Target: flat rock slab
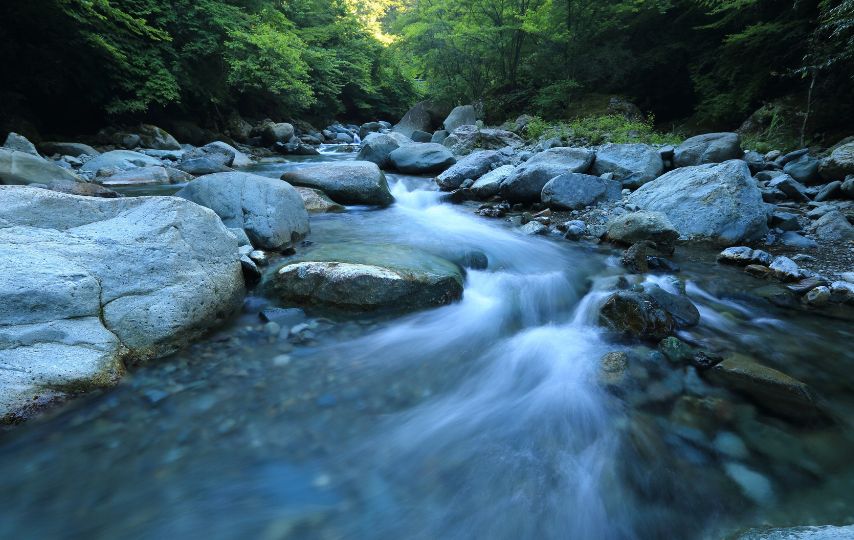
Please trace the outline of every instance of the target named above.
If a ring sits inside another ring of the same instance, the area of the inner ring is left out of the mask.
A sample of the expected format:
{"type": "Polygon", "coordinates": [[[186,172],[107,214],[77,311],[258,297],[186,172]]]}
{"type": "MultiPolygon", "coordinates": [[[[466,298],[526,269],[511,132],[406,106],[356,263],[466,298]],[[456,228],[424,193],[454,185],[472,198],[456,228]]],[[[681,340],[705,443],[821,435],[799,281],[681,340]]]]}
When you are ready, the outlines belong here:
{"type": "Polygon", "coordinates": [[[463,276],[460,267],[449,261],[414,248],[396,245],[326,244],[290,259],[276,268],[271,269],[265,277],[264,288],[273,296],[283,302],[349,311],[409,311],[448,304],[459,299],[463,290],[463,276]]]}

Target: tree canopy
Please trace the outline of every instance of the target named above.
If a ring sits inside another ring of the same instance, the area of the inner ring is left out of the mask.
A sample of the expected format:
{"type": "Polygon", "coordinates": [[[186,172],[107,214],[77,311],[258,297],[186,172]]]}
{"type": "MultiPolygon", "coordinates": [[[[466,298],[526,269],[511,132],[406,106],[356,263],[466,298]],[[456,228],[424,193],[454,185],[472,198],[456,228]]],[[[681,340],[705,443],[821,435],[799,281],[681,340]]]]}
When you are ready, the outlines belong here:
{"type": "Polygon", "coordinates": [[[622,94],[661,121],[675,122],[689,118],[704,125],[732,128],[764,104],[789,96],[809,109],[814,101],[821,105],[812,117],[838,122],[854,114],[849,96],[854,88],[854,0],[798,0],[783,4],[773,0],[43,0],[27,2],[0,2],[0,56],[7,74],[0,86],[0,113],[95,125],[111,119],[181,114],[194,118],[219,119],[234,111],[251,116],[364,119],[397,117],[422,96],[453,104],[482,101],[490,119],[499,120],[524,112],[548,118],[567,118],[598,110],[591,96],[622,94]]]}

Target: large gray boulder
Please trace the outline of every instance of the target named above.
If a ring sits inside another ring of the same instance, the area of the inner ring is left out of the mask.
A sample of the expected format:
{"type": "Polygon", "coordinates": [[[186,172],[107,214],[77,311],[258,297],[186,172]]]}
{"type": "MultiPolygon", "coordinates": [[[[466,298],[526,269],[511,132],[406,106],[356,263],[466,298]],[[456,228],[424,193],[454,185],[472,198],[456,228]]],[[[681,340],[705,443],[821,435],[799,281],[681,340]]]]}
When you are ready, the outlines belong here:
{"type": "Polygon", "coordinates": [[[675,149],[674,164],[677,168],[711,163],[718,163],[733,159],[740,159],[744,153],[741,147],[741,140],[738,133],[714,133],[699,135],[686,140],[675,149]]]}
{"type": "Polygon", "coordinates": [[[391,194],[385,176],[375,163],[364,161],[325,163],[310,165],[284,173],[281,178],[292,185],[315,188],[322,191],[337,203],[347,205],[373,205],[386,206],[394,203],[394,198],[391,194]]]}
{"type": "Polygon", "coordinates": [[[465,125],[475,125],[477,121],[477,114],[473,105],[462,105],[454,108],[443,122],[443,128],[450,133],[459,127],[465,125]]]}
{"type": "Polygon", "coordinates": [[[508,147],[515,149],[524,145],[524,141],[519,136],[512,132],[500,129],[490,128],[479,128],[473,125],[464,125],[455,130],[443,140],[442,144],[450,149],[455,155],[466,155],[476,150],[502,149],[508,147]]]}
{"type": "Polygon", "coordinates": [[[615,201],[621,198],[621,185],[617,181],[580,173],[567,173],[556,177],[547,182],[541,191],[541,201],[552,209],[577,210],[605,201],[615,201]]]}
{"type": "Polygon", "coordinates": [[[854,241],[854,226],[851,225],[843,213],[837,210],[833,210],[826,213],[811,226],[814,230],[816,237],[820,240],[831,243],[854,241]]]}
{"type": "Polygon", "coordinates": [[[476,180],[470,189],[473,195],[479,199],[487,199],[492,197],[498,195],[501,183],[511,174],[514,169],[513,165],[508,164],[499,167],[487,173],[476,180]]]}
{"type": "MultiPolygon", "coordinates": [[[[370,133],[362,142],[360,149],[357,156],[357,160],[369,161],[374,163],[383,169],[387,169],[391,167],[391,162],[389,158],[391,152],[395,150],[401,146],[401,142],[397,138],[390,134],[370,133]]],[[[406,142],[411,144],[411,141],[406,142]]]]}
{"type": "Polygon", "coordinates": [[[309,218],[302,198],[292,186],[283,181],[241,172],[229,172],[207,175],[198,178],[179,191],[176,195],[211,209],[219,216],[227,227],[243,229],[252,241],[253,246],[268,249],[279,249],[290,245],[305,237],[309,232],[309,218]]]}
{"type": "Polygon", "coordinates": [[[597,149],[596,156],[590,173],[598,176],[612,172],[615,180],[624,181],[632,187],[637,187],[660,176],[664,171],[664,163],[661,157],[659,150],[648,145],[642,144],[606,144],[597,149]]]}
{"type": "Polygon", "coordinates": [[[80,180],[75,174],[68,170],[38,156],[29,153],[0,148],[0,184],[47,184],[59,181],[70,181],[79,182],[80,180]]]}
{"type": "Polygon", "coordinates": [[[849,175],[854,174],[854,142],[850,142],[839,146],[834,149],[828,157],[821,162],[819,171],[822,177],[827,180],[843,180],[849,175]]]}
{"type": "Polygon", "coordinates": [[[170,134],[161,128],[151,125],[141,124],[138,135],[140,140],[140,145],[145,148],[160,150],[180,150],[181,146],[177,140],[170,134]]]}
{"type": "Polygon", "coordinates": [[[352,311],[389,310],[396,311],[408,311],[447,304],[459,299],[463,289],[462,270],[454,263],[411,247],[386,244],[378,245],[349,244],[327,244],[314,248],[299,256],[289,259],[277,268],[271,270],[265,278],[264,289],[282,302],[352,311]]]}
{"type": "Polygon", "coordinates": [[[105,171],[115,171],[131,169],[135,167],[154,166],[162,165],[161,160],[138,152],[127,150],[113,150],[102,154],[84,163],[80,170],[84,172],[95,173],[102,170],[105,171]]]}
{"type": "Polygon", "coordinates": [[[414,143],[397,148],[389,154],[389,159],[392,166],[399,171],[408,174],[426,174],[442,172],[456,163],[456,159],[449,149],[437,143],[414,143]]]}
{"type": "Polygon", "coordinates": [[[763,238],[767,232],[767,219],[768,209],[762,199],[762,195],[751,176],[747,163],[740,160],[732,160],[719,164],[710,164],[676,169],[641,187],[628,197],[628,201],[644,210],[657,211],[664,213],[682,236],[706,239],[721,243],[731,244],[763,238]]]}
{"type": "MultiPolygon", "coordinates": [[[[423,101],[414,105],[393,128],[393,130],[410,138],[415,131],[433,132],[439,124],[444,116],[440,107],[436,104],[430,101],[423,101]]],[[[443,110],[447,114],[447,108],[443,110]]]]}
{"type": "Polygon", "coordinates": [[[502,152],[490,150],[486,151],[481,151],[470,154],[461,159],[455,164],[440,174],[436,178],[436,182],[441,189],[448,191],[456,189],[467,179],[476,180],[493,169],[506,164],[510,163],[510,156],[502,152]]]}
{"type": "Polygon", "coordinates": [[[595,156],[593,151],[585,148],[557,147],[539,153],[517,167],[501,184],[500,195],[512,202],[520,202],[527,203],[539,201],[544,186],[552,179],[566,173],[586,173],[591,165],[595,156]]]}
{"type": "Polygon", "coordinates": [[[83,155],[92,156],[97,156],[101,153],[87,144],[72,142],[63,142],[50,141],[43,142],[38,146],[44,154],[49,156],[54,154],[65,155],[76,157],[83,155]]]}
{"type": "Polygon", "coordinates": [[[249,156],[229,144],[222,141],[215,141],[201,147],[201,150],[207,153],[223,152],[231,156],[231,163],[227,166],[237,168],[252,165],[253,161],[249,156]]]}
{"type": "Polygon", "coordinates": [[[10,420],[30,406],[64,394],[114,384],[126,364],[169,354],[229,316],[241,305],[244,288],[237,250],[237,241],[212,211],[176,197],[148,197],[109,199],[73,196],[36,188],[9,186],[0,188],[0,323],[0,418],[10,420]]]}
{"type": "Polygon", "coordinates": [[[265,122],[260,129],[262,141],[267,145],[271,145],[277,142],[287,143],[294,135],[295,130],[292,124],[288,123],[265,122]]]}

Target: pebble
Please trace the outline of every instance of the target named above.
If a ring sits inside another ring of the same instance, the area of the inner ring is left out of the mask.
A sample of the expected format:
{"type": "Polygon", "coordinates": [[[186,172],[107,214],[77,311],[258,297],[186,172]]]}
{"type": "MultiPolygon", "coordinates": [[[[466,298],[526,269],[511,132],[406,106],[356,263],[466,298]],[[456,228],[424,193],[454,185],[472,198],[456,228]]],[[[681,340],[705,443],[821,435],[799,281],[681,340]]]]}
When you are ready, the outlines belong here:
{"type": "Polygon", "coordinates": [[[733,459],[742,460],[749,458],[749,451],[744,443],[737,434],[727,431],[723,431],[717,434],[713,442],[713,447],[721,454],[733,459]]]}
{"type": "Polygon", "coordinates": [[[291,363],[291,356],[287,354],[281,354],[274,357],[272,361],[275,366],[285,366],[291,363]]]}
{"type": "Polygon", "coordinates": [[[264,324],[263,328],[266,333],[271,336],[278,336],[281,330],[281,328],[279,324],[275,322],[271,321],[264,324]]]}
{"type": "Polygon", "coordinates": [[[777,256],[770,265],[771,272],[779,279],[786,281],[796,281],[802,277],[802,273],[797,264],[789,258],[785,256],[777,256]]]}
{"type": "Polygon", "coordinates": [[[831,302],[831,290],[826,286],[819,286],[807,292],[805,299],[806,303],[812,306],[824,306],[831,302]]]}
{"type": "Polygon", "coordinates": [[[775,500],[775,496],[771,482],[763,475],[739,463],[731,462],[724,465],[724,469],[726,473],[741,489],[744,495],[756,503],[762,505],[771,503],[775,500]]]}

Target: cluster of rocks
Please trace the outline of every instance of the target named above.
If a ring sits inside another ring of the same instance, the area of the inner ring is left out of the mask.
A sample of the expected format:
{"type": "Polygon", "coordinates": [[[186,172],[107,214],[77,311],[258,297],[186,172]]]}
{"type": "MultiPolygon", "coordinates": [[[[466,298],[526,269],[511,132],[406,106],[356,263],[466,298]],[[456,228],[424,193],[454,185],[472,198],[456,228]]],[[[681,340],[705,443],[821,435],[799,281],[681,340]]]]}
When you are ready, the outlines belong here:
{"type": "MultiPolygon", "coordinates": [[[[286,173],[281,180],[240,171],[254,162],[257,148],[219,140],[198,146],[180,143],[162,128],[144,125],[137,130],[103,130],[93,145],[49,141],[37,145],[11,132],[0,152],[0,251],[4,251],[0,290],[5,298],[0,341],[0,416],[5,422],[15,421],[63,396],[115,384],[130,364],[169,354],[233,314],[241,306],[246,287],[260,282],[271,298],[285,304],[346,311],[406,311],[445,304],[461,298],[465,261],[449,261],[409,247],[314,246],[287,260],[310,232],[309,213],[346,211],[344,205],[390,205],[394,200],[382,170],[372,161],[349,161],[318,164],[286,173]],[[123,197],[112,188],[176,183],[174,197],[123,197]]],[[[246,127],[242,140],[282,153],[310,153],[298,147],[329,142],[349,144],[392,127],[383,121],[354,127],[335,124],[315,134],[309,126],[267,121],[246,127]]],[[[422,158],[395,155],[401,169],[420,170],[422,158]]]]}

